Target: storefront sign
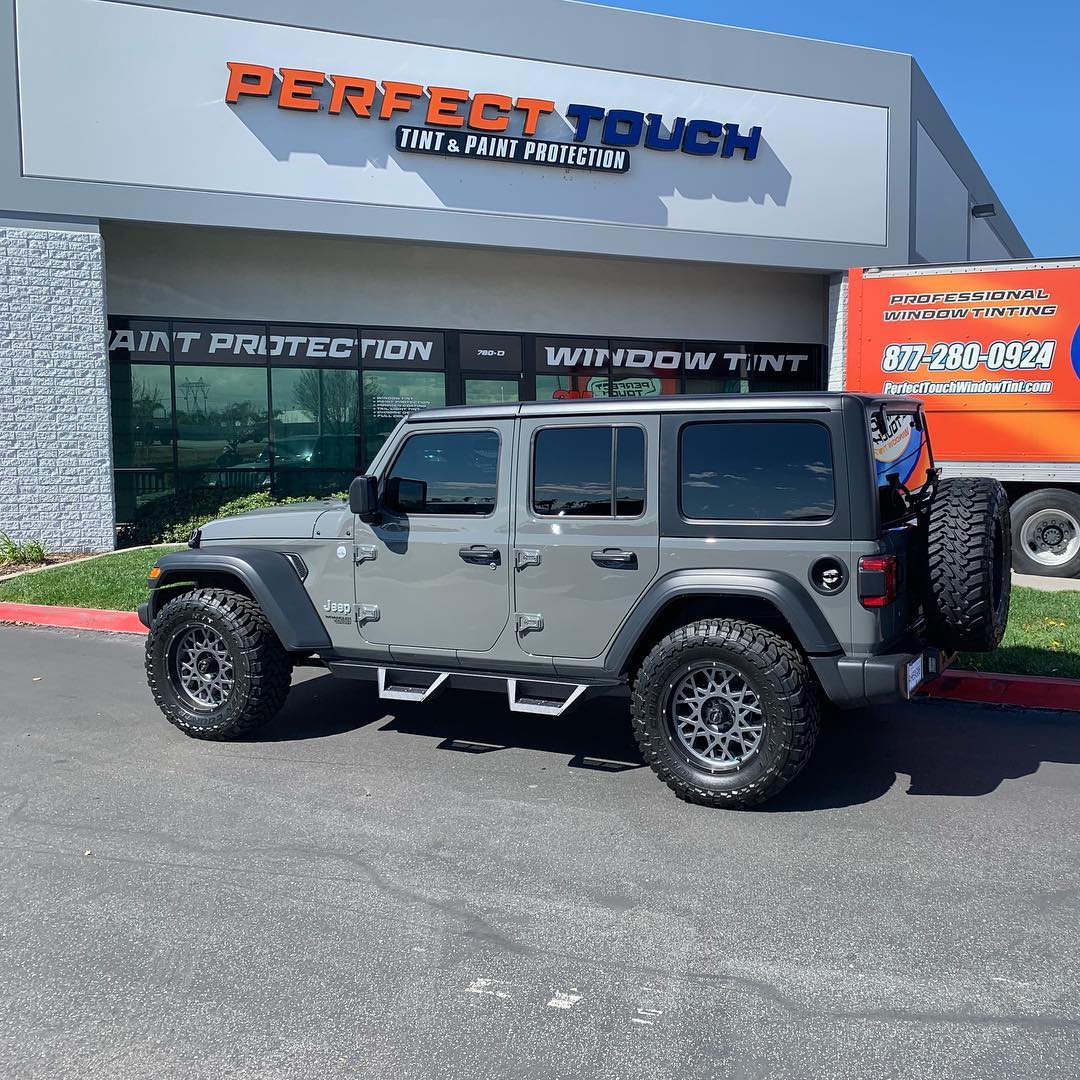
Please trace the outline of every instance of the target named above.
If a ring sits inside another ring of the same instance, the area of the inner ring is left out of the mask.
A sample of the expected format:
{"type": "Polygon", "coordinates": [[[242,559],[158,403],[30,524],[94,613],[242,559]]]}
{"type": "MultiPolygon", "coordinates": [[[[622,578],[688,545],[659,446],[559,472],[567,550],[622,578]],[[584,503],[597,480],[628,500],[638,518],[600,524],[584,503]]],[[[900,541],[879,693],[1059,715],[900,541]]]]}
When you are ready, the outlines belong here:
{"type": "Polygon", "coordinates": [[[171,331],[168,323],[149,320],[110,320],[109,345],[110,359],[121,362],[166,361],[171,358],[178,362],[261,364],[269,357],[272,363],[303,364],[352,367],[356,366],[357,340],[355,333],[339,328],[302,327],[267,327],[263,324],[242,324],[174,322],[171,331]]]}
{"type": "Polygon", "coordinates": [[[522,363],[522,349],[520,336],[508,335],[461,333],[459,337],[460,367],[465,371],[506,371],[516,373],[520,372],[522,363]]]}
{"type": "Polygon", "coordinates": [[[455,135],[429,128],[416,128],[402,125],[396,129],[396,146],[400,151],[487,160],[510,161],[526,164],[619,173],[629,169],[629,152],[594,146],[577,146],[571,143],[471,133],[455,135]]]}
{"type": "Polygon", "coordinates": [[[706,346],[696,345],[690,349],[603,346],[590,342],[580,343],[565,339],[537,339],[537,372],[597,368],[632,369],[636,368],[662,372],[685,371],[689,376],[696,373],[718,376],[757,374],[797,375],[809,365],[809,353],[804,351],[774,351],[762,346],[731,343],[711,343],[706,346]]]}
{"type": "Polygon", "coordinates": [[[316,70],[227,61],[228,75],[224,102],[235,106],[244,97],[276,98],[277,108],[302,113],[325,112],[355,118],[388,121],[417,107],[423,114],[424,127],[401,125],[396,128],[395,145],[399,151],[620,173],[629,170],[629,148],[641,146],[657,152],[680,152],[695,156],[755,160],[760,147],[762,128],[754,125],[744,134],[737,123],[709,119],[665,118],[661,112],[604,107],[570,102],[562,112],[572,129],[572,142],[534,139],[540,118],[556,112],[555,100],[388,80],[333,74],[316,70]],[[593,130],[597,133],[601,146],[581,146],[593,130]],[[508,134],[512,119],[523,137],[508,134]]]}
{"type": "Polygon", "coordinates": [[[441,370],[444,364],[444,338],[441,332],[426,332],[403,329],[386,329],[382,330],[362,330],[360,336],[360,356],[362,367],[373,368],[422,370],[441,370]]]}

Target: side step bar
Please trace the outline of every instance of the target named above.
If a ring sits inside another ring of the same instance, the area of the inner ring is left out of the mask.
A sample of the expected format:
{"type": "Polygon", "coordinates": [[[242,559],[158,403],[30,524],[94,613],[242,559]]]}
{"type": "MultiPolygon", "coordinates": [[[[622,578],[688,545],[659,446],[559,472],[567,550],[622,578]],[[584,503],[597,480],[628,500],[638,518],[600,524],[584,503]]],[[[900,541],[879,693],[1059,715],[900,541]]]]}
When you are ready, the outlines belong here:
{"type": "Polygon", "coordinates": [[[587,688],[587,684],[568,684],[544,682],[539,683],[510,678],[507,683],[509,705],[510,711],[557,717],[561,716],[580,698],[587,688]],[[556,688],[556,693],[567,691],[566,696],[550,697],[548,691],[556,688]]]}
{"type": "Polygon", "coordinates": [[[420,685],[401,682],[391,682],[393,669],[379,666],[377,678],[379,697],[383,699],[402,700],[423,703],[432,699],[443,687],[449,676],[449,672],[433,673],[416,673],[425,675],[434,674],[435,676],[431,682],[425,685],[420,685]]]}
{"type": "Polygon", "coordinates": [[[451,671],[403,667],[391,667],[360,661],[331,659],[325,662],[334,675],[351,679],[372,680],[377,683],[379,698],[424,703],[430,701],[448,685],[466,689],[506,692],[511,712],[560,717],[584,697],[600,693],[609,693],[620,690],[619,683],[574,683],[542,678],[524,678],[503,674],[490,674],[460,670],[451,671]]]}

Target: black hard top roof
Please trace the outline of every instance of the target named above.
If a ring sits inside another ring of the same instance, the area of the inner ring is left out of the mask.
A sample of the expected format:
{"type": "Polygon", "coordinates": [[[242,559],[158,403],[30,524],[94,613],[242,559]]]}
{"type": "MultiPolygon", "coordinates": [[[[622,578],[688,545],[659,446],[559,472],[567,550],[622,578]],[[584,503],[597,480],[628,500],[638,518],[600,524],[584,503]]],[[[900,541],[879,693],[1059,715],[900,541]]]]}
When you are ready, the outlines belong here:
{"type": "Polygon", "coordinates": [[[683,413],[736,411],[741,412],[839,412],[845,401],[862,403],[868,410],[882,405],[919,407],[922,403],[918,399],[895,396],[858,394],[843,392],[802,392],[792,394],[776,393],[696,395],[675,395],[660,397],[611,399],[599,398],[520,402],[485,405],[454,406],[416,411],[408,417],[410,423],[514,418],[594,415],[611,417],[672,412],[683,413]]]}

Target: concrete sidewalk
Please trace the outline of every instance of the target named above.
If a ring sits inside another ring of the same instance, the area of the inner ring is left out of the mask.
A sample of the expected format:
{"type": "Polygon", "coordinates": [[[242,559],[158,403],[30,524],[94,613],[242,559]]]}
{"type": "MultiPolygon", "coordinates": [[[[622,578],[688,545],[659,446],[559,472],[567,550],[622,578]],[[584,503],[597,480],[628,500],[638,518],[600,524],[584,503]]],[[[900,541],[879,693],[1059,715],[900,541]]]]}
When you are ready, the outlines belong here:
{"type": "Polygon", "coordinates": [[[1080,591],[1080,579],[1050,577],[1013,573],[1013,583],[1018,586],[1027,587],[1049,592],[1074,591],[1080,591]]]}

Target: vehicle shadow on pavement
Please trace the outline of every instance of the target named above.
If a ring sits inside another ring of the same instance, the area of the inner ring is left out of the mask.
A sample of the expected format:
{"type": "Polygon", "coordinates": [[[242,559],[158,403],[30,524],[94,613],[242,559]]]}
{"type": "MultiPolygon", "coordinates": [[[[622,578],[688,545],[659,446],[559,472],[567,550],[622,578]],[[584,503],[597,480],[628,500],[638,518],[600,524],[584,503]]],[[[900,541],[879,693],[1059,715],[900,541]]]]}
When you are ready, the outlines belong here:
{"type": "Polygon", "coordinates": [[[786,812],[836,808],[869,802],[881,797],[899,781],[907,795],[976,797],[993,793],[1004,781],[1033,775],[1045,761],[1080,765],[1080,720],[1071,714],[944,703],[914,702],[886,708],[827,713],[817,746],[805,770],[785,791],[760,810],[764,812],[786,812]]]}
{"type": "Polygon", "coordinates": [[[572,757],[571,766],[615,772],[644,766],[631,734],[627,699],[601,699],[583,704],[561,719],[510,713],[504,694],[451,690],[425,705],[379,699],[372,684],[342,680],[326,675],[294,682],[284,709],[271,723],[247,737],[246,741],[271,742],[312,739],[340,734],[376,724],[381,729],[440,741],[439,749],[477,754],[513,747],[572,757]]]}
{"type": "MultiPolygon", "coordinates": [[[[811,761],[793,784],[757,812],[800,812],[838,808],[876,801],[900,783],[910,796],[980,796],[992,793],[1003,781],[1033,775],[1044,761],[1080,765],[1080,720],[1069,714],[932,702],[914,702],[876,709],[826,713],[811,761]]],[[[600,699],[586,703],[559,719],[510,713],[501,695],[452,690],[427,705],[381,701],[370,684],[344,681],[324,675],[295,683],[283,713],[247,741],[286,741],[322,738],[377,725],[377,729],[437,741],[437,750],[481,756],[511,747],[559,756],[566,766],[614,773],[644,767],[631,733],[626,698],[600,699]]]]}

